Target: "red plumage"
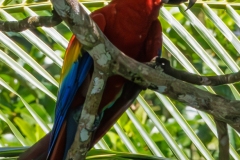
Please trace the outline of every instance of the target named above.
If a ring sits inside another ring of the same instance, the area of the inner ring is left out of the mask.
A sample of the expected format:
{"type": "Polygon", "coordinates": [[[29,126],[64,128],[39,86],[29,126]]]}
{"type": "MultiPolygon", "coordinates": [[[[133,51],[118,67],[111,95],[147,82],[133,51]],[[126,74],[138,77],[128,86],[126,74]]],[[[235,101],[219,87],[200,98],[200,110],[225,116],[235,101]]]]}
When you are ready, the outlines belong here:
{"type": "MultiPolygon", "coordinates": [[[[129,57],[141,62],[148,62],[161,51],[162,43],[162,32],[160,23],[158,19],[159,11],[162,4],[160,0],[114,0],[108,5],[95,11],[91,14],[92,19],[95,21],[106,36],[113,44],[129,57]]],[[[93,145],[105,133],[126,109],[126,104],[130,105],[131,100],[128,98],[135,98],[141,89],[132,83],[127,84],[131,84],[128,88],[129,90],[123,93],[127,95],[131,91],[132,95],[128,95],[129,97],[122,95],[122,99],[126,101],[126,103],[122,102],[117,102],[110,110],[106,110],[104,115],[107,115],[103,119],[93,139],[93,145]]],[[[110,102],[111,102],[127,81],[123,77],[117,76],[113,76],[108,79],[101,102],[99,111],[110,102]]],[[[39,142],[32,148],[20,157],[20,159],[31,159],[40,156],[41,153],[43,158],[44,157],[47,146],[37,147],[41,142],[45,142],[49,140],[49,134],[39,142]],[[34,154],[34,148],[40,150],[42,149],[42,153],[38,151],[39,154],[34,154]]],[[[50,159],[60,159],[64,155],[62,155],[65,145],[65,133],[64,124],[62,130],[59,136],[53,152],[50,159]]],[[[81,105],[84,100],[86,87],[89,83],[90,75],[85,81],[85,84],[80,87],[72,103],[72,107],[81,105]]],[[[70,43],[68,47],[72,47],[70,43]]]]}

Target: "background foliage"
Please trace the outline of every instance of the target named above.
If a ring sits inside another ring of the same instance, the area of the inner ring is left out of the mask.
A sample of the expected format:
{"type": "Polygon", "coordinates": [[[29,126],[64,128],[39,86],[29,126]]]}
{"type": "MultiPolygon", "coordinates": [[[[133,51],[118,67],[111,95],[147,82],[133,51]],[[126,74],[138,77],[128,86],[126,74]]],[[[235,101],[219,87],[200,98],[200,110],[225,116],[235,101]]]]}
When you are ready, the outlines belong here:
{"type": "MultiPolygon", "coordinates": [[[[54,116],[55,101],[28,81],[15,70],[12,66],[8,66],[0,60],[0,78],[6,82],[16,93],[10,91],[0,83],[0,147],[13,146],[32,145],[47,133],[43,130],[26,108],[20,97],[21,96],[43,120],[50,128],[53,122],[54,116]],[[10,121],[22,135],[25,142],[22,142],[16,137],[15,132],[6,121],[10,121]]],[[[204,159],[201,153],[173,116],[165,102],[149,89],[140,93],[147,102],[170,133],[173,138],[189,159],[204,159]]],[[[169,101],[176,106],[187,122],[209,151],[215,160],[218,154],[217,147],[217,139],[203,120],[196,110],[175,101],[169,101]]],[[[163,16],[159,18],[162,24],[163,32],[172,42],[185,56],[198,72],[205,75],[214,75],[216,74],[202,59],[196,52],[172,26],[163,16]]],[[[22,19],[30,15],[27,9],[32,9],[37,15],[51,15],[50,1],[42,0],[6,0],[0,2],[2,5],[0,11],[1,18],[5,21],[4,10],[18,20],[22,19]]],[[[20,33],[10,32],[3,33],[27,53],[51,75],[58,81],[59,79],[60,67],[55,63],[38,47],[20,33]]],[[[165,7],[175,18],[194,38],[202,47],[208,55],[213,59],[215,64],[225,73],[232,72],[227,65],[215,52],[211,46],[180,11],[178,7],[171,7],[167,6],[165,7]]],[[[174,157],[172,150],[166,142],[164,138],[148,115],[141,106],[137,100],[131,107],[133,111],[140,123],[162,152],[165,157],[174,157]]],[[[211,21],[199,5],[190,9],[206,28],[209,32],[222,46],[239,66],[239,52],[222,32],[216,26],[215,22],[211,21]]],[[[138,131],[133,122],[126,113],[117,121],[136,148],[137,152],[145,154],[151,154],[153,153],[146,144],[145,139],[138,131]]],[[[38,71],[29,66],[26,62],[17,56],[12,49],[1,42],[0,49],[35,77],[39,81],[51,92],[56,96],[58,88],[40,75],[38,71]]],[[[55,54],[63,58],[66,46],[56,43],[51,36],[47,34],[43,28],[39,28],[31,30],[37,37],[53,50],[55,54]]],[[[110,149],[117,151],[129,152],[128,148],[123,142],[114,127],[103,137],[110,149]]],[[[238,39],[240,35],[240,28],[236,23],[223,8],[214,7],[213,10],[238,39]]],[[[170,60],[173,67],[183,70],[186,70],[182,63],[167,50],[165,45],[162,55],[170,60]]],[[[219,95],[232,99],[236,99],[230,87],[226,85],[212,88],[219,95]]],[[[69,40],[72,34],[63,22],[62,24],[54,27],[65,39],[69,40]]],[[[238,135],[229,128],[231,143],[232,145],[239,154],[240,141],[238,135]]],[[[87,8],[92,11],[103,6],[107,2],[90,1],[83,1],[87,8]]],[[[233,86],[239,91],[240,87],[238,83],[233,86]]],[[[236,10],[237,14],[240,11],[236,10]]]]}

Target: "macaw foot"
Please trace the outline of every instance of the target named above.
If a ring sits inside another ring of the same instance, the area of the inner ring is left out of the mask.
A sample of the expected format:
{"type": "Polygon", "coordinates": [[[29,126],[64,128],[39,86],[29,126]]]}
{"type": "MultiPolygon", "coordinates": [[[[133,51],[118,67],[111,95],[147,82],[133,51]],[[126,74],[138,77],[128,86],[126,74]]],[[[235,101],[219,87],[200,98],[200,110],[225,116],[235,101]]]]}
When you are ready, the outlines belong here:
{"type": "Polygon", "coordinates": [[[76,123],[78,123],[82,110],[78,110],[73,114],[73,118],[76,123]]]}
{"type": "MultiPolygon", "coordinates": [[[[98,114],[96,117],[92,128],[85,128],[87,131],[92,132],[96,131],[100,124],[101,120],[103,116],[103,112],[101,112],[99,116],[98,114]]],[[[79,123],[79,120],[82,112],[82,108],[80,109],[78,109],[75,113],[74,111],[73,118],[76,123],[79,123]]]]}
{"type": "Polygon", "coordinates": [[[87,131],[92,132],[96,131],[100,124],[103,114],[102,112],[101,114],[96,116],[93,126],[91,129],[87,128],[85,128],[87,131]]]}

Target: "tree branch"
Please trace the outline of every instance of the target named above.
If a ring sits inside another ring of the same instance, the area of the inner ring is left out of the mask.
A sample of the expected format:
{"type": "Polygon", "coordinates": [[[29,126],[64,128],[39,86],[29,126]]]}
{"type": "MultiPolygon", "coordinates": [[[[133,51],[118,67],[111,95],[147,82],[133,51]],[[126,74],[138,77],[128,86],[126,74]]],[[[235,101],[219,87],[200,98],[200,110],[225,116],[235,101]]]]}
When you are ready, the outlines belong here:
{"type": "MultiPolygon", "coordinates": [[[[224,98],[199,89],[191,85],[178,80],[168,75],[164,74],[161,68],[153,69],[144,64],[142,64],[126,56],[113,45],[107,39],[100,30],[84,11],[77,1],[73,0],[60,0],[51,0],[57,12],[68,25],[86,50],[87,50],[92,57],[95,63],[94,67],[107,75],[112,73],[120,75],[138,84],[151,89],[168,96],[176,100],[180,101],[212,115],[218,120],[229,124],[239,132],[240,132],[240,128],[239,124],[240,120],[240,101],[231,101],[224,98]]],[[[66,157],[73,159],[85,159],[85,148],[81,148],[82,145],[86,146],[79,136],[79,134],[76,134],[75,140],[80,140],[78,143],[78,147],[80,148],[78,156],[70,157],[66,157]]],[[[91,112],[92,116],[97,115],[97,112],[91,112]]],[[[86,107],[91,107],[90,103],[89,106],[83,105],[86,107]]],[[[93,79],[98,78],[93,76],[93,79]]],[[[80,119],[79,123],[82,123],[80,119]]]]}
{"type": "Polygon", "coordinates": [[[83,46],[90,54],[94,60],[94,72],[85,103],[79,120],[79,124],[74,142],[68,153],[67,159],[84,159],[90,143],[93,129],[98,117],[97,114],[99,105],[107,78],[113,74],[118,74],[142,86],[156,91],[176,100],[180,101],[200,110],[210,114],[214,117],[217,127],[219,139],[220,155],[224,155],[224,159],[229,157],[228,148],[229,150],[228,137],[226,127],[226,122],[239,132],[240,132],[240,101],[231,101],[224,98],[199,89],[187,83],[182,82],[181,80],[194,84],[207,85],[217,85],[236,82],[239,81],[240,72],[221,76],[212,76],[208,77],[191,74],[186,72],[173,69],[170,65],[169,62],[162,59],[155,59],[155,61],[147,64],[152,67],[149,67],[130,58],[125,55],[109,42],[96,25],[83,10],[77,1],[73,0],[60,0],[51,0],[58,14],[53,13],[53,16],[48,17],[46,16],[42,17],[38,16],[27,18],[18,22],[6,22],[0,21],[0,30],[5,31],[22,31],[26,29],[35,28],[41,26],[45,26],[50,27],[59,24],[63,19],[69,26],[83,46]],[[174,76],[174,78],[168,75],[174,76]]]}
{"type": "Polygon", "coordinates": [[[224,75],[210,76],[203,76],[195,74],[190,73],[185,71],[178,70],[172,67],[171,66],[169,60],[162,58],[156,57],[156,58],[152,60],[153,61],[147,64],[153,68],[160,67],[163,69],[163,72],[175,78],[192,84],[210,86],[214,86],[228,84],[238,82],[240,81],[240,71],[238,72],[224,75]]]}
{"type": "MultiPolygon", "coordinates": [[[[157,65],[163,69],[163,72],[177,79],[193,84],[197,85],[214,86],[228,84],[238,82],[240,81],[240,71],[238,72],[224,75],[210,76],[205,76],[194,74],[184,71],[178,70],[172,67],[171,68],[170,62],[166,59],[157,57],[150,62],[146,64],[154,69],[157,65]]],[[[44,26],[47,27],[52,27],[57,25],[62,22],[62,20],[60,16],[54,10],[52,11],[53,15],[51,16],[34,16],[28,17],[22,20],[16,21],[0,21],[0,30],[8,32],[9,31],[15,32],[19,32],[23,31],[27,29],[31,29],[44,26]]]]}
{"type": "Polygon", "coordinates": [[[228,160],[230,159],[229,148],[229,138],[227,129],[227,125],[226,123],[215,119],[215,121],[217,129],[218,135],[219,151],[219,160],[228,160]]]}
{"type": "Polygon", "coordinates": [[[45,26],[46,27],[52,27],[57,25],[62,22],[61,16],[60,18],[57,13],[53,10],[53,15],[51,16],[34,16],[28,17],[22,20],[18,21],[0,21],[0,30],[2,31],[11,32],[9,31],[15,32],[19,32],[23,31],[27,29],[33,29],[39,27],[45,26]]]}
{"type": "Polygon", "coordinates": [[[179,101],[191,106],[196,109],[203,111],[212,115],[217,119],[221,121],[225,122],[229,124],[239,132],[240,132],[240,127],[238,123],[240,122],[240,101],[231,101],[224,98],[218,95],[212,94],[206,91],[201,90],[190,84],[181,81],[163,73],[162,68],[156,68],[155,70],[151,68],[146,65],[136,61],[126,56],[119,55],[114,65],[112,65],[113,72],[122,76],[140,85],[144,86],[148,86],[148,88],[165,95],[171,98],[179,101]]]}
{"type": "Polygon", "coordinates": [[[98,106],[100,105],[101,99],[104,89],[108,76],[104,73],[103,73],[96,68],[94,68],[94,71],[92,77],[91,83],[90,83],[87,95],[81,114],[79,118],[79,124],[77,129],[75,138],[73,143],[67,154],[67,159],[73,159],[71,160],[78,159],[85,159],[85,157],[89,149],[91,143],[91,139],[92,133],[96,128],[95,127],[99,124],[94,124],[100,121],[98,115],[97,116],[98,110],[98,106]]]}

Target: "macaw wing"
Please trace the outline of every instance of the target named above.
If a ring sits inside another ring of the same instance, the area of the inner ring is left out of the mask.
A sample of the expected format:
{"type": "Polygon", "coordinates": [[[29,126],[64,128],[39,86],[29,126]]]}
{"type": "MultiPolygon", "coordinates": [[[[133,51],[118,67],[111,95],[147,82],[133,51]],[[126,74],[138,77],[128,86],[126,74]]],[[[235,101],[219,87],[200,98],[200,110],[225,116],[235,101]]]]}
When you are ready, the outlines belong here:
{"type": "Polygon", "coordinates": [[[93,63],[91,56],[86,52],[83,52],[82,47],[82,46],[78,40],[73,36],[70,41],[65,55],[64,62],[62,69],[60,81],[60,85],[56,107],[55,121],[53,126],[52,135],[49,148],[48,153],[51,153],[53,149],[60,131],[63,123],[65,119],[72,102],[78,89],[82,84],[86,77],[93,63]]]}
{"type": "Polygon", "coordinates": [[[94,136],[91,143],[91,147],[96,144],[117,121],[121,116],[129,107],[132,104],[139,94],[144,88],[138,85],[133,82],[129,81],[127,81],[123,87],[121,95],[115,102],[112,106],[104,111],[104,115],[101,120],[100,124],[94,134],[94,136]]]}

